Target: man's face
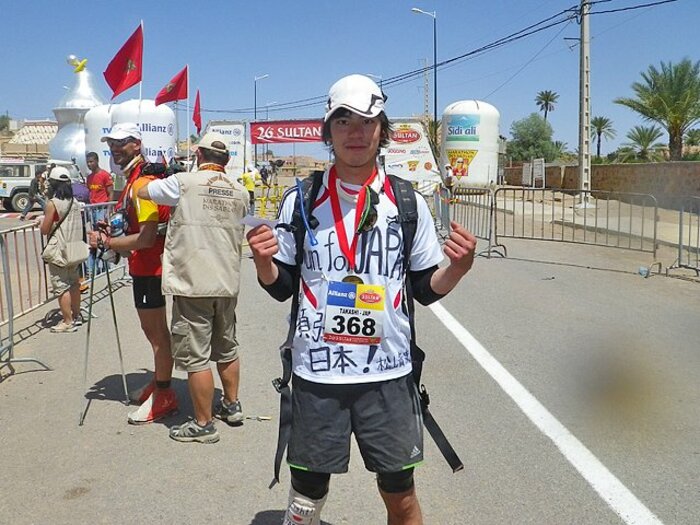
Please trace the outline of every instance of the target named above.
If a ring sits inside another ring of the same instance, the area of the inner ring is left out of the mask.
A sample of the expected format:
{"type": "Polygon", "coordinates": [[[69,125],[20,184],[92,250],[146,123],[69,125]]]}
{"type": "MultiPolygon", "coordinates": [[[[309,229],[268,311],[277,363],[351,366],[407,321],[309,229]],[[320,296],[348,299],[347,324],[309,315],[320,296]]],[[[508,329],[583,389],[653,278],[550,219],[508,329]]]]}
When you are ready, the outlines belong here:
{"type": "Polygon", "coordinates": [[[374,165],[381,138],[381,123],[379,117],[369,118],[352,113],[338,118],[332,118],[330,128],[331,141],[337,163],[357,168],[365,166],[369,164],[374,165]]]}
{"type": "Polygon", "coordinates": [[[87,157],[86,160],[87,166],[90,171],[90,172],[95,173],[99,170],[99,165],[98,160],[92,157],[87,157]]]}
{"type": "Polygon", "coordinates": [[[140,153],[141,145],[140,141],[131,137],[126,137],[128,138],[117,140],[109,138],[107,142],[110,149],[111,154],[115,163],[123,169],[128,165],[130,161],[140,153]]]}

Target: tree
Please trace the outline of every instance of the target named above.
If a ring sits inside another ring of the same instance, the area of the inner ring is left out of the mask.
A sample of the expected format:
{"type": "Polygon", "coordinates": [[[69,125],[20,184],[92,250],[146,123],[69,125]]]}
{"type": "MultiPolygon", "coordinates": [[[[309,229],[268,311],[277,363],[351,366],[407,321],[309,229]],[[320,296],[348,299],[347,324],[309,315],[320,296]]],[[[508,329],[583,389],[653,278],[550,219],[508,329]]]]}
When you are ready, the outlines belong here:
{"type": "Polygon", "coordinates": [[[687,58],[677,64],[661,62],[660,70],[650,64],[648,71],[641,73],[642,81],[633,83],[632,88],[636,96],[635,98],[618,98],[613,102],[626,106],[644,117],[647,121],[656,122],[666,130],[669,136],[668,146],[671,160],[681,160],[684,133],[700,120],[700,61],[693,63],[687,58]]]}
{"type": "Polygon", "coordinates": [[[0,132],[9,130],[9,127],[10,119],[8,115],[0,115],[0,132]]]}
{"type": "Polygon", "coordinates": [[[685,135],[685,144],[689,146],[700,146],[700,128],[695,128],[697,129],[692,129],[687,131],[685,135]]]}
{"type": "Polygon", "coordinates": [[[424,122],[424,127],[428,136],[428,140],[435,159],[439,164],[440,156],[440,147],[441,121],[436,121],[427,117],[424,122]],[[435,137],[437,137],[437,142],[435,141],[435,137]]]}
{"type": "Polygon", "coordinates": [[[568,143],[561,141],[553,141],[553,150],[555,155],[554,160],[564,162],[570,162],[578,159],[578,155],[568,150],[568,143]]]}
{"type": "Polygon", "coordinates": [[[551,162],[557,158],[557,149],[552,141],[552,126],[536,113],[532,113],[531,115],[524,119],[512,123],[510,132],[513,139],[507,144],[507,155],[514,161],[528,161],[534,158],[544,158],[546,162],[551,162]]]}
{"type": "Polygon", "coordinates": [[[597,159],[600,159],[601,147],[601,138],[612,139],[616,137],[616,133],[612,126],[612,121],[606,117],[598,116],[591,119],[591,134],[596,142],[596,155],[597,159]]]}
{"type": "Polygon", "coordinates": [[[546,91],[541,91],[536,95],[535,101],[539,108],[544,114],[544,120],[547,121],[547,114],[555,109],[555,104],[558,100],[559,96],[556,92],[545,90],[546,91]]]}
{"type": "Polygon", "coordinates": [[[663,132],[658,126],[635,126],[625,135],[630,142],[623,144],[619,151],[618,159],[623,162],[627,162],[634,159],[644,162],[655,162],[663,160],[663,144],[656,141],[663,136],[663,132]]]}

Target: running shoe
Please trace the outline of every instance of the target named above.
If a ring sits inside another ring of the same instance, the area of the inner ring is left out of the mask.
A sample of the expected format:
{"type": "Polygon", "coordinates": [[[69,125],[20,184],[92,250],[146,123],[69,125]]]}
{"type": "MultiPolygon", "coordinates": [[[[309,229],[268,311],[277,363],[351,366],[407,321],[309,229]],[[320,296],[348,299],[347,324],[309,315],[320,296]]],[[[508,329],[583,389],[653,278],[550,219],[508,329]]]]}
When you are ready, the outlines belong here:
{"type": "Polygon", "coordinates": [[[137,389],[128,392],[128,397],[131,403],[140,405],[144,403],[151,395],[155,389],[155,380],[152,380],[141,387],[137,389]]]}
{"type": "Polygon", "coordinates": [[[225,401],[222,397],[215,407],[214,412],[215,417],[231,425],[237,425],[242,423],[244,419],[240,401],[237,400],[227,405],[225,401]]]}
{"type": "Polygon", "coordinates": [[[54,333],[69,333],[76,332],[78,328],[71,324],[66,324],[63,320],[56,325],[50,328],[50,331],[54,333]]]}
{"type": "Polygon", "coordinates": [[[181,425],[171,427],[169,434],[171,439],[182,442],[196,442],[208,444],[218,442],[220,438],[219,434],[212,420],[205,425],[201,427],[195,420],[191,420],[181,425]]]}
{"type": "Polygon", "coordinates": [[[177,412],[178,408],[177,396],[172,388],[160,390],[156,389],[152,393],[138,409],[128,414],[128,422],[134,425],[151,423],[168,416],[177,412]]]}
{"type": "Polygon", "coordinates": [[[73,326],[77,327],[82,326],[84,321],[83,320],[82,314],[78,314],[77,316],[73,318],[73,326]]]}

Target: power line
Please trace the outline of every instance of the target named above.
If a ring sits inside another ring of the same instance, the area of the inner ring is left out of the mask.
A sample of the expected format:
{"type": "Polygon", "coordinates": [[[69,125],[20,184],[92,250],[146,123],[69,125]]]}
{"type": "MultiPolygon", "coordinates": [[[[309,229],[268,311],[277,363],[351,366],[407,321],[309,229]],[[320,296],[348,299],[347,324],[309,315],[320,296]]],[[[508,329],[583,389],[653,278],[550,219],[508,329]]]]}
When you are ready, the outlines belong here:
{"type": "MultiPolygon", "coordinates": [[[[578,4],[572,6],[519,30],[478,48],[452,58],[441,61],[434,66],[426,66],[384,79],[383,86],[397,87],[412,81],[416,78],[433,69],[444,70],[458,65],[463,62],[480,56],[488,52],[562,24],[568,24],[571,20],[579,17],[580,11],[578,4]]],[[[267,108],[269,112],[278,112],[296,110],[320,105],[327,100],[326,94],[272,105],[267,108]]],[[[658,1],[615,9],[591,12],[589,14],[604,14],[648,8],[679,1],[680,0],[658,0],[658,1]]],[[[202,108],[202,112],[220,114],[246,114],[253,113],[253,108],[217,109],[202,108]]],[[[613,0],[595,0],[590,2],[591,6],[603,3],[608,3],[613,0]]],[[[547,43],[524,67],[538,56],[551,42],[547,43]]],[[[186,108],[176,102],[175,109],[181,111],[186,111],[186,108]]],[[[520,72],[521,68],[506,83],[520,72]]],[[[505,83],[497,88],[494,92],[502,87],[505,83]]],[[[563,31],[563,27],[555,37],[563,31]]]]}
{"type": "Polygon", "coordinates": [[[673,3],[680,0],[659,0],[659,1],[643,4],[621,8],[601,11],[589,12],[590,15],[611,13],[627,11],[645,8],[652,7],[664,4],[673,3]]]}

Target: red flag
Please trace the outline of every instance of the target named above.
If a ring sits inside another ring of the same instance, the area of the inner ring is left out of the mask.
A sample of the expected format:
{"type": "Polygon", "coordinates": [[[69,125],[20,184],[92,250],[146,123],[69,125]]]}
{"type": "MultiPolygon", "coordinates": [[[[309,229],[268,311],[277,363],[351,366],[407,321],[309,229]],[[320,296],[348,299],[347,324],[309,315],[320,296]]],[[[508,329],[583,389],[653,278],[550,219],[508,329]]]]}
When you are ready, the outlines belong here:
{"type": "Polygon", "coordinates": [[[167,102],[185,99],[188,97],[188,66],[186,66],[179,73],[175,75],[165,87],[156,95],[155,102],[156,106],[167,102]]]}
{"type": "Polygon", "coordinates": [[[138,83],[142,80],[143,31],[140,24],[136,30],[117,53],[107,67],[103,74],[107,83],[113,92],[112,100],[119,94],[138,83]]]}
{"type": "Polygon", "coordinates": [[[197,130],[197,134],[200,134],[201,128],[202,126],[201,115],[200,94],[198,89],[197,91],[195,101],[193,114],[192,119],[195,125],[197,130]]]}

